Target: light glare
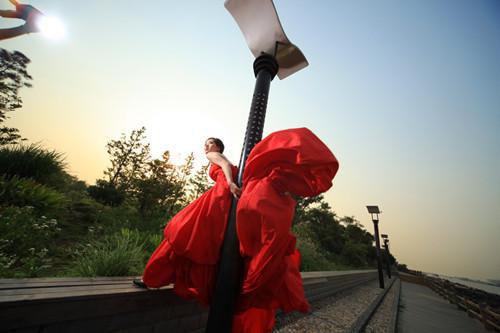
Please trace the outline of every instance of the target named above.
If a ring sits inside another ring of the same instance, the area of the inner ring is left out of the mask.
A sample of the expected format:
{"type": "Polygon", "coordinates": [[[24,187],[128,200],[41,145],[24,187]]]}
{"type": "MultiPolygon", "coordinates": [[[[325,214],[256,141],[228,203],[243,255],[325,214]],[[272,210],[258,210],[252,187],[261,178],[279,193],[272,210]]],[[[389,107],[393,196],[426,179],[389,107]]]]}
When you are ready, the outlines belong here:
{"type": "Polygon", "coordinates": [[[42,16],[38,19],[37,26],[42,34],[46,37],[52,39],[62,39],[65,35],[65,31],[64,26],[60,20],[55,17],[46,16],[42,16]]]}

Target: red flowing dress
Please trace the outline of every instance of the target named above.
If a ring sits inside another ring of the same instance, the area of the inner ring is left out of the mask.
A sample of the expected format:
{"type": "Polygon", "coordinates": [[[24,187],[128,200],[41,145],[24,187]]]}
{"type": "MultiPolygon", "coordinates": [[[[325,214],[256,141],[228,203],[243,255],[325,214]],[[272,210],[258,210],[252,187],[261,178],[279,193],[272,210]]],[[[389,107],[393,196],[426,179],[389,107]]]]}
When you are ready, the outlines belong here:
{"type": "MultiPolygon", "coordinates": [[[[243,283],[233,321],[233,332],[271,332],[274,325],[275,311],[280,308],[285,312],[294,311],[308,312],[309,305],[305,297],[299,269],[301,256],[295,246],[296,238],[290,231],[296,202],[288,193],[305,197],[318,195],[331,187],[333,178],[338,170],[338,162],[327,146],[307,128],[297,128],[272,133],[254,147],[248,157],[244,171],[242,193],[237,206],[236,226],[240,245],[240,253],[244,261],[244,272],[243,283]]],[[[183,298],[195,298],[201,303],[208,306],[215,284],[216,267],[228,217],[231,200],[231,194],[222,170],[218,165],[212,165],[209,172],[210,176],[215,182],[214,186],[174,216],[164,229],[164,239],[152,255],[144,271],[143,279],[148,287],[159,287],[174,283],[174,291],[183,298]]],[[[238,173],[234,167],[233,177],[238,173]]]]}

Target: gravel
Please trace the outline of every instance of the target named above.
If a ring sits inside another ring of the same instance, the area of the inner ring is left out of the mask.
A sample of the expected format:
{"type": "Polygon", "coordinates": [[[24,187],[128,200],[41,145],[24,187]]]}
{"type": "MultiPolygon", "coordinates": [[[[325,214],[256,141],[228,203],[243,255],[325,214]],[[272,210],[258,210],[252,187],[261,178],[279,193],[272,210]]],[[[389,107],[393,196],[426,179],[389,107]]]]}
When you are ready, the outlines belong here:
{"type": "Polygon", "coordinates": [[[396,293],[400,281],[396,281],[392,287],[388,292],[381,304],[376,311],[368,323],[364,331],[366,333],[377,333],[388,332],[390,329],[389,325],[390,325],[392,315],[394,310],[396,293]]]}
{"type": "MultiPolygon", "coordinates": [[[[341,292],[327,298],[311,304],[311,310],[308,314],[292,313],[286,315],[282,314],[277,316],[275,328],[273,332],[279,333],[306,332],[310,333],[327,332],[346,332],[356,320],[363,312],[375,299],[382,291],[378,286],[378,281],[373,281],[346,291],[341,292]]],[[[387,321],[391,320],[389,315],[387,321]]]]}

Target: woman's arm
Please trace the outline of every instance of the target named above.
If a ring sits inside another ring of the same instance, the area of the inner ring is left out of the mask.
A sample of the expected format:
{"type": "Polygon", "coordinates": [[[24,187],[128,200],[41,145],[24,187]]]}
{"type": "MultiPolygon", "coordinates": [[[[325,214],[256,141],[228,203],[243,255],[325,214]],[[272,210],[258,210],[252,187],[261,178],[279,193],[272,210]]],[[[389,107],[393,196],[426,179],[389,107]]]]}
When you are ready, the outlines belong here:
{"type": "Polygon", "coordinates": [[[16,18],[24,20],[26,23],[20,26],[12,28],[0,29],[0,40],[11,38],[38,31],[35,20],[43,14],[34,7],[30,5],[22,5],[13,0],[9,1],[16,6],[16,10],[0,10],[0,17],[11,18],[16,18]]]}
{"type": "Polygon", "coordinates": [[[238,198],[241,193],[241,189],[234,183],[233,178],[231,166],[232,166],[225,156],[218,152],[208,152],[206,155],[209,161],[220,166],[226,178],[229,187],[231,192],[238,198]]]}
{"type": "Polygon", "coordinates": [[[4,29],[0,29],[0,40],[7,39],[19,36],[30,33],[31,32],[29,28],[25,25],[22,25],[17,27],[4,29]]]}
{"type": "Polygon", "coordinates": [[[18,11],[10,10],[0,10],[0,15],[1,17],[10,18],[20,18],[18,13],[16,12],[18,11]]]}

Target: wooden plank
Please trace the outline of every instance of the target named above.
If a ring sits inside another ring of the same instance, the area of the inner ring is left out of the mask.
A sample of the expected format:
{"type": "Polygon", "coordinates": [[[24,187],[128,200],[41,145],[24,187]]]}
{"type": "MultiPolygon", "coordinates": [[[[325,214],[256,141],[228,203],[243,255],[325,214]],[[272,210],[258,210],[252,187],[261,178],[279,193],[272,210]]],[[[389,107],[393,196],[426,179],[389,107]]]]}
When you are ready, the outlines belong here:
{"type": "Polygon", "coordinates": [[[490,309],[485,309],[484,312],[493,318],[498,321],[500,321],[500,314],[495,312],[490,309]]]}
{"type": "Polygon", "coordinates": [[[95,317],[115,315],[122,313],[146,311],[167,307],[173,307],[179,316],[189,313],[191,309],[200,307],[193,301],[187,301],[178,297],[170,290],[160,290],[149,292],[130,294],[126,294],[122,293],[117,295],[105,296],[100,295],[92,298],[88,297],[80,299],[70,299],[46,300],[42,302],[26,302],[25,304],[15,303],[15,305],[0,308],[0,321],[2,329],[9,329],[54,323],[72,320],[81,320],[85,321],[95,317]]]}
{"type": "MultiPolygon", "coordinates": [[[[0,290],[9,289],[36,288],[71,286],[90,285],[88,286],[98,285],[131,284],[133,279],[137,277],[96,277],[92,278],[70,277],[65,277],[63,278],[34,278],[12,279],[0,279],[0,290]]],[[[306,272],[302,273],[302,277],[305,284],[310,280],[323,279],[330,277],[335,277],[349,275],[358,275],[361,273],[354,271],[340,271],[338,272],[306,272]]],[[[367,272],[372,273],[376,271],[372,270],[360,271],[363,272],[367,272]]]]}
{"type": "Polygon", "coordinates": [[[131,280],[135,278],[140,278],[137,276],[131,276],[127,277],[59,277],[37,278],[8,278],[0,279],[0,284],[19,283],[29,283],[33,282],[38,283],[42,282],[57,283],[69,281],[70,282],[81,281],[88,282],[111,281],[124,281],[131,280]]]}
{"type": "Polygon", "coordinates": [[[159,289],[149,290],[126,285],[128,286],[94,286],[93,288],[83,287],[60,288],[47,289],[40,293],[40,289],[27,290],[27,289],[5,291],[0,291],[0,308],[3,306],[10,306],[14,303],[19,302],[28,302],[59,299],[85,298],[86,296],[93,297],[101,295],[103,296],[116,295],[121,293],[128,294],[140,293],[161,290],[172,290],[174,286],[170,285],[159,289]]]}
{"type": "Polygon", "coordinates": [[[490,326],[490,327],[495,329],[496,331],[500,332],[500,326],[498,322],[494,322],[488,319],[486,320],[486,324],[490,326]]]}
{"type": "MultiPolygon", "coordinates": [[[[129,283],[126,284],[101,285],[83,286],[66,286],[47,288],[32,288],[18,289],[0,290],[0,302],[2,302],[6,296],[27,295],[36,295],[39,297],[43,298],[44,294],[45,296],[53,298],[55,294],[67,294],[73,292],[76,294],[82,295],[82,292],[89,291],[89,293],[101,290],[105,292],[110,291],[123,290],[124,292],[129,291],[146,291],[146,289],[139,288],[129,283]]],[[[170,285],[162,288],[166,289],[170,289],[174,286],[170,285]]]]}
{"type": "Polygon", "coordinates": [[[172,318],[171,320],[155,322],[153,328],[153,332],[156,333],[175,332],[179,332],[179,325],[180,319],[178,318],[172,318]]]}
{"type": "Polygon", "coordinates": [[[14,284],[6,284],[0,285],[0,290],[13,290],[17,289],[38,288],[55,288],[59,287],[82,286],[105,285],[119,285],[132,284],[132,280],[127,280],[125,281],[105,281],[87,282],[81,281],[56,283],[42,282],[25,283],[19,284],[20,283],[14,284]]]}
{"type": "Polygon", "coordinates": [[[44,326],[44,332],[94,332],[98,331],[103,332],[129,332],[144,331],[153,332],[155,326],[159,323],[168,324],[171,332],[175,332],[186,331],[186,328],[192,328],[196,329],[203,326],[201,319],[205,313],[196,307],[187,308],[188,312],[184,312],[181,316],[176,317],[172,315],[172,311],[173,307],[164,307],[158,308],[125,313],[109,316],[104,316],[96,318],[90,318],[84,321],[76,320],[57,323],[50,325],[44,326]]]}
{"type": "Polygon", "coordinates": [[[470,309],[467,309],[467,313],[471,316],[476,318],[481,319],[481,314],[470,309]]]}
{"type": "Polygon", "coordinates": [[[0,290],[0,297],[6,296],[25,295],[36,294],[42,296],[45,294],[66,293],[74,291],[74,293],[89,290],[87,291],[102,290],[129,289],[133,288],[138,289],[130,284],[125,285],[121,284],[119,285],[101,285],[87,286],[89,285],[81,286],[66,286],[50,288],[34,288],[16,289],[0,290]]]}
{"type": "Polygon", "coordinates": [[[107,296],[124,294],[128,294],[141,293],[146,291],[142,289],[136,288],[134,289],[128,289],[106,290],[90,290],[78,292],[65,292],[49,294],[34,294],[24,295],[2,296],[1,300],[0,305],[6,304],[10,304],[14,302],[27,302],[48,300],[52,300],[77,299],[84,298],[88,296],[107,296]]]}
{"type": "MultiPolygon", "coordinates": [[[[107,285],[107,284],[88,285],[78,286],[66,286],[30,288],[14,289],[0,290],[0,303],[19,301],[38,300],[59,298],[72,297],[82,297],[88,295],[103,295],[116,294],[121,292],[128,293],[142,292],[146,290],[135,287],[129,281],[125,283],[107,285]]],[[[327,283],[342,284],[344,280],[347,281],[351,281],[353,277],[347,275],[331,277],[330,278],[327,283]]],[[[305,285],[313,284],[320,288],[325,288],[322,282],[324,282],[326,278],[310,278],[305,285]]],[[[162,289],[171,289],[172,285],[164,287],[162,289]]],[[[360,279],[366,278],[363,275],[355,278],[360,279]]]]}

